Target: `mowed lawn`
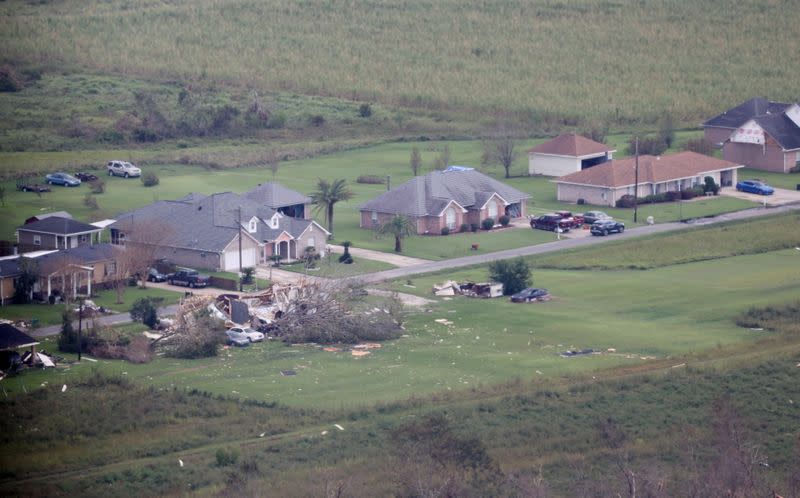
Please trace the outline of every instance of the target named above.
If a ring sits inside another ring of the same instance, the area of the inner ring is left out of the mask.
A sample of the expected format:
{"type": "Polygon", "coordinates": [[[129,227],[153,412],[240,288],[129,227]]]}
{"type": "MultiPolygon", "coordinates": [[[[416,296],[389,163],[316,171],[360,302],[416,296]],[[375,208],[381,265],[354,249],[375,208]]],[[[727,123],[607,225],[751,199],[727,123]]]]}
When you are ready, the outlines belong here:
{"type": "MultiPolygon", "coordinates": [[[[228,191],[243,192],[271,179],[273,174],[264,167],[246,167],[222,170],[209,170],[194,166],[170,164],[143,167],[158,174],[160,184],[146,189],[138,179],[106,178],[106,192],[95,196],[100,209],[91,211],[83,202],[90,189],[83,185],[77,188],[53,187],[53,192],[40,195],[17,192],[12,181],[2,183],[6,190],[5,206],[0,206],[0,238],[11,239],[17,226],[33,214],[57,210],[67,210],[79,219],[90,220],[109,218],[158,200],[177,199],[191,192],[211,193],[228,191]]],[[[358,205],[385,192],[386,185],[359,184],[355,181],[360,175],[369,174],[391,178],[391,186],[396,186],[412,177],[408,162],[411,149],[415,146],[420,148],[426,171],[430,171],[432,163],[446,144],[451,149],[451,163],[480,167],[482,146],[479,141],[395,143],[347,151],[327,156],[281,163],[276,178],[278,182],[304,193],[313,192],[318,179],[345,178],[354,194],[354,198],[335,206],[335,243],[351,240],[355,246],[389,252],[395,247],[391,237],[376,238],[374,231],[360,229],[358,205]]],[[[413,236],[404,241],[404,254],[425,259],[445,259],[470,254],[470,246],[476,243],[486,252],[552,241],[552,234],[530,230],[502,230],[447,236],[413,236]]],[[[531,195],[528,211],[532,214],[539,214],[557,209],[590,210],[593,206],[577,206],[556,202],[555,185],[546,177],[527,177],[527,149],[542,139],[519,144],[520,154],[512,169],[513,178],[505,180],[500,167],[481,168],[487,173],[531,195]]],[[[684,202],[642,206],[639,210],[639,224],[651,215],[659,222],[728,212],[755,206],[751,202],[738,199],[717,197],[684,202]]],[[[628,224],[633,224],[633,210],[603,209],[628,224]]],[[[609,137],[612,142],[624,141],[622,136],[609,137]]],[[[687,132],[679,137],[693,136],[697,132],[687,132]]],[[[317,212],[317,219],[322,221],[322,214],[317,212]]]]}
{"type": "MultiPolygon", "coordinates": [[[[68,383],[71,376],[87,374],[93,369],[120,374],[146,384],[202,390],[249,399],[272,400],[294,406],[330,408],[355,406],[524,378],[552,378],[691,353],[713,354],[715,348],[742,341],[754,340],[766,333],[742,329],[733,324],[737,315],[752,306],[778,305],[796,300],[800,277],[800,252],[788,250],[680,265],[645,271],[578,271],[534,270],[534,284],[549,288],[554,298],[548,303],[513,304],[504,299],[480,300],[458,297],[448,300],[436,297],[436,304],[413,314],[406,325],[407,336],[386,343],[366,357],[356,358],[346,352],[325,352],[313,345],[288,346],[274,341],[241,349],[226,349],[216,358],[190,361],[160,358],[142,366],[118,361],[85,362],[57,372],[28,373],[4,384],[7,391],[36,387],[43,381],[68,383]],[[563,350],[592,348],[604,354],[566,359],[557,355],[563,350]],[[296,376],[282,376],[284,370],[295,370],[296,376]],[[453,325],[436,323],[436,319],[447,319],[453,325]]],[[[445,278],[483,280],[487,275],[484,267],[413,279],[414,289],[395,282],[395,289],[432,298],[429,289],[434,282],[445,278]]]]}

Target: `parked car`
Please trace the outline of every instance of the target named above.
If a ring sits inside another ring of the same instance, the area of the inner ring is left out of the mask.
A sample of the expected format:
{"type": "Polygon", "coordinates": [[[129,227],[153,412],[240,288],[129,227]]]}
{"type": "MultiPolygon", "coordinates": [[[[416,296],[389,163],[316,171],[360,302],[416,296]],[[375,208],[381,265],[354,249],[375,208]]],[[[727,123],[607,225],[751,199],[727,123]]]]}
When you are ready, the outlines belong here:
{"type": "Polygon", "coordinates": [[[572,228],[578,228],[582,227],[584,223],[584,219],[583,215],[578,214],[574,214],[569,211],[557,211],[554,213],[561,216],[565,219],[572,219],[572,228]]]}
{"type": "Polygon", "coordinates": [[[752,193],[762,195],[771,195],[774,193],[774,189],[767,184],[758,180],[745,180],[737,183],[736,187],[737,191],[752,193]]]}
{"type": "Polygon", "coordinates": [[[46,185],[33,183],[28,183],[21,179],[17,179],[16,184],[17,190],[24,192],[34,192],[38,193],[49,192],[51,191],[50,187],[46,185]]]}
{"type": "Polygon", "coordinates": [[[62,172],[47,174],[45,178],[47,183],[51,185],[59,185],[72,187],[76,187],[81,184],[81,180],[69,174],[62,172]]]}
{"type": "Polygon", "coordinates": [[[547,289],[539,288],[526,288],[521,291],[517,293],[512,295],[510,299],[513,302],[530,302],[544,297],[548,295],[549,293],[547,289]]]}
{"type": "Polygon", "coordinates": [[[206,287],[209,283],[209,277],[201,274],[196,270],[190,269],[181,269],[167,276],[167,280],[169,284],[187,286],[191,288],[200,287],[206,287]]]}
{"type": "Polygon", "coordinates": [[[590,231],[592,235],[602,235],[604,236],[610,233],[620,233],[624,232],[625,227],[624,223],[613,220],[601,220],[594,222],[591,226],[590,231]]]}
{"type": "Polygon", "coordinates": [[[120,176],[125,178],[141,176],[141,169],[137,167],[129,162],[113,160],[107,163],[107,168],[109,176],[120,176]]]}
{"type": "Polygon", "coordinates": [[[560,215],[553,213],[550,214],[546,214],[535,218],[531,218],[530,224],[533,229],[537,229],[555,231],[557,227],[565,232],[570,230],[573,226],[573,219],[564,218],[560,215]]]}
{"type": "Polygon", "coordinates": [[[226,333],[226,344],[241,347],[245,347],[250,345],[250,341],[246,334],[241,332],[237,332],[229,329],[226,333]]]}
{"type": "Polygon", "coordinates": [[[99,178],[95,175],[91,173],[87,172],[77,172],[74,176],[83,182],[90,182],[98,179],[99,178]]]}
{"type": "Polygon", "coordinates": [[[588,211],[583,214],[584,222],[590,225],[597,221],[602,220],[609,220],[613,218],[605,213],[601,211],[588,211]]]}
{"type": "Polygon", "coordinates": [[[264,340],[265,336],[262,332],[257,331],[249,327],[231,327],[227,332],[234,332],[243,334],[247,337],[250,342],[260,342],[264,340]]]}
{"type": "Polygon", "coordinates": [[[147,276],[147,280],[151,282],[165,282],[167,279],[167,275],[158,271],[156,268],[149,268],[147,276]]]}

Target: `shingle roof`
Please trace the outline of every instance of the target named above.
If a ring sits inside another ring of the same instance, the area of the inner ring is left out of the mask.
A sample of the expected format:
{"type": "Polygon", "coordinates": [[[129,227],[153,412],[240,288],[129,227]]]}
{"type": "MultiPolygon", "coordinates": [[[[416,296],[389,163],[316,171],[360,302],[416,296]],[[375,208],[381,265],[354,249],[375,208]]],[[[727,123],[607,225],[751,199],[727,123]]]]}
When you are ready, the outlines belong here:
{"type": "Polygon", "coordinates": [[[703,123],[703,126],[729,128],[733,129],[739,127],[754,117],[770,114],[780,114],[792,104],[787,103],[773,102],[761,97],[756,97],[745,102],[714,117],[703,123]]]}
{"type": "Polygon", "coordinates": [[[65,211],[58,211],[54,212],[46,213],[42,214],[38,214],[30,217],[29,219],[33,221],[45,219],[51,217],[73,218],[71,214],[65,211]]]}
{"type": "Polygon", "coordinates": [[[276,182],[267,182],[243,194],[247,198],[269,208],[276,209],[287,206],[311,203],[311,198],[299,192],[290,189],[276,182]]]}
{"type": "Polygon", "coordinates": [[[19,227],[18,230],[43,233],[66,235],[80,233],[101,231],[102,229],[96,227],[73,219],[55,216],[44,218],[19,227]]]}
{"type": "Polygon", "coordinates": [[[16,259],[0,260],[0,277],[10,277],[19,275],[21,272],[19,264],[19,258],[14,258],[16,259]]]}
{"type": "Polygon", "coordinates": [[[39,344],[34,338],[26,334],[10,324],[5,324],[0,324],[0,350],[7,350],[39,344]]]}
{"type": "Polygon", "coordinates": [[[783,149],[790,150],[800,148],[800,128],[790,119],[784,113],[779,114],[769,114],[756,117],[755,120],[770,136],[774,138],[783,149]]]}
{"type": "Polygon", "coordinates": [[[36,259],[41,267],[53,267],[66,262],[83,265],[86,265],[101,261],[106,261],[114,258],[114,246],[107,244],[100,244],[80,246],[73,248],[61,250],[41,256],[36,259]]]}
{"type": "Polygon", "coordinates": [[[529,153],[537,153],[579,157],[595,154],[603,154],[614,151],[605,145],[576,134],[563,134],[553,139],[529,150],[529,153]]]}
{"type": "Polygon", "coordinates": [[[419,176],[359,206],[359,210],[373,211],[411,216],[438,216],[447,204],[452,200],[465,208],[476,206],[481,199],[485,202],[491,194],[496,193],[510,203],[515,203],[532,196],[500,182],[475,170],[467,171],[435,171],[423,176],[419,176]]]}
{"type": "MultiPolygon", "coordinates": [[[[688,151],[658,157],[645,155],[639,157],[639,184],[658,183],[701,175],[709,172],[744,167],[735,163],[688,151]]],[[[636,158],[630,158],[613,160],[584,170],[566,175],[554,180],[555,183],[567,183],[617,188],[636,184],[635,171],[636,158]]]]}

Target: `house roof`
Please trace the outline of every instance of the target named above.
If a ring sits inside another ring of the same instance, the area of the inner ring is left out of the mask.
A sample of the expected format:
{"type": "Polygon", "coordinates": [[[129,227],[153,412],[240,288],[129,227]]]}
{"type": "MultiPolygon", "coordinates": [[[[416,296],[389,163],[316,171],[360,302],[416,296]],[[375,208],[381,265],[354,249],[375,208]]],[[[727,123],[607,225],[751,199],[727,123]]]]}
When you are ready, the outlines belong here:
{"type": "Polygon", "coordinates": [[[113,260],[116,248],[110,244],[96,244],[55,251],[36,258],[39,270],[43,273],[51,273],[60,269],[67,265],[74,265],[87,266],[99,262],[113,260]]]}
{"type": "Polygon", "coordinates": [[[288,188],[276,182],[267,182],[243,194],[247,198],[269,208],[276,209],[282,207],[300,204],[306,204],[311,202],[311,198],[301,193],[288,188]]]}
{"type": "Polygon", "coordinates": [[[0,278],[9,277],[13,277],[22,274],[19,264],[19,258],[15,258],[13,259],[0,260],[0,278]]]}
{"type": "Polygon", "coordinates": [[[761,97],[755,97],[706,121],[702,126],[729,128],[734,129],[744,124],[749,120],[756,117],[771,114],[782,114],[791,104],[787,103],[773,102],[761,97]]]}
{"type": "MultiPolygon", "coordinates": [[[[639,176],[638,180],[640,184],[650,183],[654,184],[701,175],[705,173],[744,167],[734,163],[689,151],[685,151],[660,157],[645,155],[639,157],[639,176]]],[[[566,175],[554,180],[555,183],[566,183],[616,188],[634,185],[636,181],[636,157],[617,159],[577,172],[566,175]]]]}
{"type": "Polygon", "coordinates": [[[450,201],[454,201],[464,208],[479,207],[495,192],[511,204],[532,197],[526,193],[509,186],[475,170],[464,171],[435,171],[423,176],[418,176],[399,186],[359,206],[359,210],[373,211],[411,216],[438,216],[450,201]]]}
{"type": "Polygon", "coordinates": [[[102,231],[102,229],[73,219],[57,216],[53,216],[23,225],[16,229],[19,230],[42,233],[65,235],[102,231]]]}
{"type": "Polygon", "coordinates": [[[563,134],[553,139],[529,150],[529,153],[535,153],[579,157],[596,154],[603,154],[616,151],[611,149],[606,145],[575,134],[563,134]]]}
{"type": "Polygon", "coordinates": [[[45,219],[51,217],[73,218],[71,214],[65,211],[57,211],[55,212],[39,214],[30,217],[25,221],[28,223],[39,220],[45,219]]]}
{"type": "Polygon", "coordinates": [[[2,323],[4,324],[0,324],[0,350],[8,350],[31,346],[39,344],[34,338],[26,334],[10,324],[2,323]]]}
{"type": "Polygon", "coordinates": [[[754,118],[757,123],[785,150],[790,150],[800,148],[800,128],[790,119],[783,113],[778,114],[768,114],[760,116],[754,118]]]}

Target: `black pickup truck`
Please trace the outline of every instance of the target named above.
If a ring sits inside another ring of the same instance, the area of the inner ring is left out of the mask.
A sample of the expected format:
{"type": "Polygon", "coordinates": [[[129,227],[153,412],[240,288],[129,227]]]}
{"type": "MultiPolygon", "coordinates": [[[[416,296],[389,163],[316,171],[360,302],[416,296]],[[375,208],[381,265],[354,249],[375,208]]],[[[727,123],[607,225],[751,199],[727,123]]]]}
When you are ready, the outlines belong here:
{"type": "Polygon", "coordinates": [[[195,270],[189,269],[181,269],[167,276],[167,280],[170,285],[180,285],[187,286],[191,288],[200,287],[206,287],[209,283],[209,277],[201,274],[195,270]]]}

